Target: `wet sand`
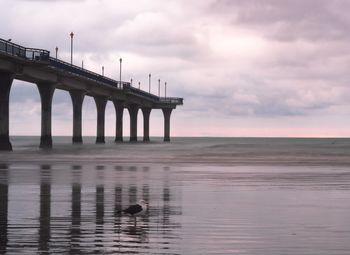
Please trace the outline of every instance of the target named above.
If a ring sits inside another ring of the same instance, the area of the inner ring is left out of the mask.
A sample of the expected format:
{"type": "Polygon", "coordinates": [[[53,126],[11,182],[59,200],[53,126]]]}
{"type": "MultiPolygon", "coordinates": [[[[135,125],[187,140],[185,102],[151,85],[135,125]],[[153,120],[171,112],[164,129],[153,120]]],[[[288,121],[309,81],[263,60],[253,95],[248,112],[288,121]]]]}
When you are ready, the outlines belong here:
{"type": "Polygon", "coordinates": [[[0,168],[0,253],[15,254],[53,253],[88,254],[280,254],[347,254],[350,249],[350,221],[348,216],[350,211],[350,172],[348,166],[341,160],[336,161],[340,154],[347,158],[347,144],[337,145],[323,141],[316,145],[301,143],[291,145],[275,144],[261,153],[266,155],[277,149],[284,158],[288,154],[294,164],[273,161],[259,165],[254,159],[261,157],[251,153],[264,145],[247,143],[238,148],[233,148],[237,141],[226,143],[219,140],[196,142],[184,140],[170,144],[157,143],[145,144],[131,144],[97,146],[88,144],[77,147],[61,143],[51,152],[37,151],[34,140],[11,153],[1,153],[0,168]],[[135,226],[133,217],[117,214],[119,210],[137,202],[140,198],[147,200],[150,205],[147,214],[138,218],[135,226]],[[314,159],[330,155],[337,164],[305,161],[296,161],[303,154],[314,159]],[[242,163],[231,163],[238,159],[231,154],[251,155],[252,160],[246,160],[242,163]],[[222,152],[223,156],[197,158],[198,153],[203,155],[222,152]],[[190,160],[184,161],[187,156],[190,160]]]}

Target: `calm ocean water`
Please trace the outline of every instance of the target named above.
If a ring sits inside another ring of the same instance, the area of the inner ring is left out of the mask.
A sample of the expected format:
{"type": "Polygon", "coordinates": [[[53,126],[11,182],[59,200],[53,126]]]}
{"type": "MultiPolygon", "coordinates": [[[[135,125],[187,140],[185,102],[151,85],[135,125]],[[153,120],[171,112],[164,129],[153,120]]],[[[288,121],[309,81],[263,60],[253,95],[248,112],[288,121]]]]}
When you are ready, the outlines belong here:
{"type": "Polygon", "coordinates": [[[71,145],[68,137],[54,137],[54,150],[42,151],[38,149],[39,137],[12,137],[14,152],[0,152],[0,254],[45,254],[49,253],[66,254],[281,254],[350,254],[350,139],[214,138],[174,138],[171,143],[163,143],[160,138],[154,138],[152,143],[131,143],[114,144],[111,137],[105,145],[94,145],[94,138],[85,138],[84,145],[71,145]],[[148,200],[150,206],[148,212],[137,220],[137,225],[129,216],[120,216],[117,212],[140,199],[148,200]]]}

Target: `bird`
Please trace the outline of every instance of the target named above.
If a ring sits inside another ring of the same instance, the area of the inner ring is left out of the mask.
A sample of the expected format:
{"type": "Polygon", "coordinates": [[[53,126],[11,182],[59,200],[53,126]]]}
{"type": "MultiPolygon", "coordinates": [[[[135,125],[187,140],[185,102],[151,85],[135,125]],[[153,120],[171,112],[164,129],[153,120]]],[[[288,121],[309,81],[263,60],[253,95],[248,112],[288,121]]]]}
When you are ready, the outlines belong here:
{"type": "Polygon", "coordinates": [[[137,216],[142,215],[147,211],[148,205],[146,201],[145,200],[141,200],[136,204],[132,205],[127,208],[120,211],[119,212],[119,213],[123,213],[122,212],[136,217],[137,216]]]}
{"type": "Polygon", "coordinates": [[[136,204],[132,205],[125,209],[118,211],[118,213],[125,213],[133,217],[134,217],[134,220],[136,226],[136,216],[144,215],[146,212],[148,208],[148,204],[145,200],[141,200],[136,204]]]}

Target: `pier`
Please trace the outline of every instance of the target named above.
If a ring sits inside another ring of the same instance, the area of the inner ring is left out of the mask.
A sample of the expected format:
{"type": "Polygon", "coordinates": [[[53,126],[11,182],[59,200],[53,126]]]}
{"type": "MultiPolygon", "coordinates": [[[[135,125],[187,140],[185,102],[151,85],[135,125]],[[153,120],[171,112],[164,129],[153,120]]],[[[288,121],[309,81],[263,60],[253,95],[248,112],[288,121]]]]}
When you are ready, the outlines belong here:
{"type": "Polygon", "coordinates": [[[164,142],[170,142],[170,119],[172,111],[179,105],[183,104],[183,98],[167,97],[160,97],[132,86],[131,82],[118,81],[63,61],[50,56],[50,52],[46,50],[24,47],[6,40],[0,39],[0,150],[12,150],[9,134],[9,98],[11,86],[14,79],[20,80],[36,84],[40,93],[41,103],[41,133],[40,148],[52,148],[51,120],[52,116],[52,100],[55,89],[68,91],[72,101],[73,122],[72,143],[82,143],[82,107],[85,95],[93,97],[96,105],[97,113],[97,122],[96,143],[105,143],[105,109],[108,101],[112,101],[114,105],[116,114],[116,123],[115,142],[123,142],[123,116],[125,108],[130,114],[130,142],[137,142],[137,116],[140,111],[143,115],[143,141],[149,142],[150,113],[154,109],[162,110],[164,117],[164,142]]]}

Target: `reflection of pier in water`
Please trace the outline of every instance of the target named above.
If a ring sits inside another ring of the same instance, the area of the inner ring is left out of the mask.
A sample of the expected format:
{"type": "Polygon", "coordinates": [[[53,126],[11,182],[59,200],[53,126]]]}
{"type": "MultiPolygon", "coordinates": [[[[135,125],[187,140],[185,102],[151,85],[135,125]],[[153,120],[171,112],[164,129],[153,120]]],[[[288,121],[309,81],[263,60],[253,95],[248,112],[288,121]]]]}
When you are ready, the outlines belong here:
{"type": "Polygon", "coordinates": [[[7,169],[7,165],[0,165],[0,217],[0,254],[1,254],[5,253],[7,245],[7,239],[8,213],[8,188],[7,181],[6,181],[8,177],[7,169]]]}
{"type": "Polygon", "coordinates": [[[24,251],[29,253],[42,252],[58,252],[74,254],[88,252],[104,253],[117,252],[150,253],[153,249],[165,251],[175,245],[178,239],[177,230],[180,226],[175,216],[181,214],[181,208],[171,205],[173,200],[180,199],[179,192],[173,189],[169,169],[160,169],[153,173],[158,178],[152,178],[152,171],[149,167],[125,167],[117,166],[112,169],[102,166],[91,167],[76,165],[57,170],[57,166],[42,165],[37,173],[36,184],[31,186],[31,190],[25,197],[30,199],[32,206],[28,211],[37,211],[37,217],[26,216],[26,208],[20,208],[20,199],[16,194],[17,187],[27,188],[10,176],[13,175],[21,179],[21,169],[0,165],[0,253],[4,253],[8,250],[15,251],[24,251]],[[136,202],[142,198],[150,202],[149,213],[137,219],[137,224],[135,227],[133,218],[122,216],[117,212],[127,206],[136,202]],[[15,210],[21,210],[21,221],[10,219],[15,210]],[[21,227],[25,233],[22,237],[15,231],[21,231],[21,227]],[[8,203],[12,204],[11,209],[8,203]],[[12,184],[16,188],[11,188],[12,184]]]}

